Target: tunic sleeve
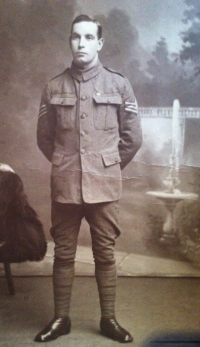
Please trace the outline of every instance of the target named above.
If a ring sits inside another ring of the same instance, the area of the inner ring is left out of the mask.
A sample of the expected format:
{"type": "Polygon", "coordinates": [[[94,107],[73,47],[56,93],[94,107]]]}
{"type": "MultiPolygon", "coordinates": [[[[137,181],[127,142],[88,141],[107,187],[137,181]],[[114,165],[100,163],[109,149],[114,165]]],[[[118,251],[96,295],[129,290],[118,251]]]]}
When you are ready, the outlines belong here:
{"type": "Polygon", "coordinates": [[[55,117],[52,106],[50,103],[51,97],[49,86],[50,85],[46,85],[43,92],[41,100],[39,112],[38,116],[37,131],[37,142],[38,146],[46,158],[50,161],[51,161],[54,150],[55,127],[56,124],[55,117]]]}
{"type": "Polygon", "coordinates": [[[122,104],[120,107],[118,116],[119,120],[119,130],[120,138],[119,147],[119,151],[121,159],[121,169],[123,169],[133,158],[141,146],[142,142],[142,134],[140,116],[139,118],[137,101],[134,94],[131,86],[128,80],[125,77],[124,82],[124,86],[122,96],[122,104]]]}

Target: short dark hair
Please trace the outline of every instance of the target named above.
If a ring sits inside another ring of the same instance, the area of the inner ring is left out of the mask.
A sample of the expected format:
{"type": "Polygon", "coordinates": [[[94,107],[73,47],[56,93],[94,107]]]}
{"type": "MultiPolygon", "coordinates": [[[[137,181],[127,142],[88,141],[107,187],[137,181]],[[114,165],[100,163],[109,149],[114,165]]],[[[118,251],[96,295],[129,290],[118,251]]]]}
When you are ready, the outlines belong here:
{"type": "Polygon", "coordinates": [[[82,15],[77,16],[73,21],[71,27],[71,34],[72,32],[73,26],[75,23],[86,22],[92,22],[96,24],[97,26],[97,33],[98,39],[102,38],[102,27],[100,23],[94,18],[87,15],[82,14],[82,15]]]}

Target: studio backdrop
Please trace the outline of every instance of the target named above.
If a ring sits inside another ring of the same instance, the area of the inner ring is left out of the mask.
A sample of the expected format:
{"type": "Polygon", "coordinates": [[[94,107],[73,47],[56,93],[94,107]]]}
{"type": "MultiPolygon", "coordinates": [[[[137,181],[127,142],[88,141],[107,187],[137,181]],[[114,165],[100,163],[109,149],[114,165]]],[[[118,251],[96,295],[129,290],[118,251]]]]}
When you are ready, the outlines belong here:
{"type": "MultiPolygon", "coordinates": [[[[1,77],[0,96],[1,100],[0,125],[0,162],[9,164],[23,181],[25,190],[31,204],[35,208],[43,224],[47,241],[52,242],[49,230],[51,225],[50,216],[50,177],[51,165],[38,149],[36,141],[36,127],[41,94],[45,85],[49,80],[63,71],[71,64],[69,42],[71,19],[89,9],[88,14],[96,17],[102,24],[105,44],[100,54],[101,63],[126,75],[131,83],[138,102],[143,132],[143,144],[133,161],[122,171],[123,191],[120,206],[120,219],[121,235],[116,241],[116,250],[123,260],[130,256],[132,267],[127,268],[127,275],[200,276],[200,205],[199,201],[200,179],[199,131],[200,127],[200,61],[199,42],[200,32],[196,32],[196,41],[190,41],[199,17],[200,5],[193,1],[174,0],[143,0],[110,1],[100,0],[48,0],[44,1],[34,0],[0,0],[1,29],[0,46],[0,71],[1,77]]],[[[79,245],[87,252],[91,247],[89,228],[84,220],[79,237],[79,245]]]]}

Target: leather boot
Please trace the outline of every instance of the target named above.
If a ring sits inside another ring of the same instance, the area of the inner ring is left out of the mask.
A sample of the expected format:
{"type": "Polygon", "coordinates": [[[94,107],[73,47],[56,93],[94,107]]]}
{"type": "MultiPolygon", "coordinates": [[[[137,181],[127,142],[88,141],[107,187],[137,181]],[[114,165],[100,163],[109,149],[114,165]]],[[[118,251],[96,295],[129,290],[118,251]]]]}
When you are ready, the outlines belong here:
{"type": "Polygon", "coordinates": [[[71,325],[71,321],[69,317],[62,317],[60,318],[54,318],[42,331],[37,334],[34,340],[34,341],[39,342],[46,342],[51,341],[56,339],[60,336],[62,335],[69,334],[70,333],[71,325]]]}
{"type": "Polygon", "coordinates": [[[102,317],[100,323],[100,328],[101,334],[111,339],[119,342],[124,343],[132,342],[133,340],[133,338],[130,333],[120,326],[118,322],[117,322],[115,318],[106,318],[102,317]]]}

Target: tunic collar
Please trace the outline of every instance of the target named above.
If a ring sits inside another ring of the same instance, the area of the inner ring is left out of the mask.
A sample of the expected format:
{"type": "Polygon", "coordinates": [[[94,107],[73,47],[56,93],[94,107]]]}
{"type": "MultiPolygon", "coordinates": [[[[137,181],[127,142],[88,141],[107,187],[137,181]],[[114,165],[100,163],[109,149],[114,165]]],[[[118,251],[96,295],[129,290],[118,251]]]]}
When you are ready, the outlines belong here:
{"type": "Polygon", "coordinates": [[[72,63],[71,67],[68,70],[71,76],[79,81],[85,81],[89,80],[99,74],[103,68],[103,66],[99,60],[98,60],[97,64],[93,67],[89,69],[79,69],[75,66],[73,62],[72,63]]]}

